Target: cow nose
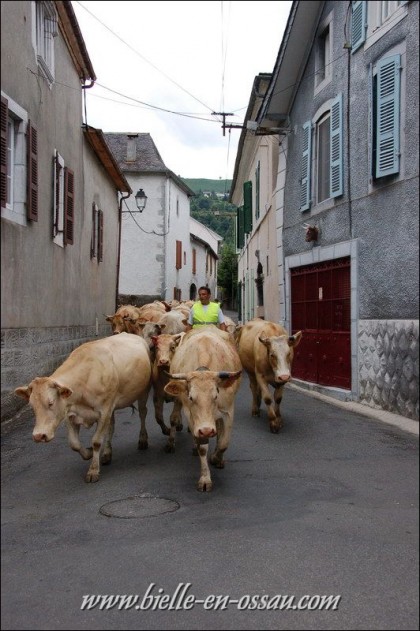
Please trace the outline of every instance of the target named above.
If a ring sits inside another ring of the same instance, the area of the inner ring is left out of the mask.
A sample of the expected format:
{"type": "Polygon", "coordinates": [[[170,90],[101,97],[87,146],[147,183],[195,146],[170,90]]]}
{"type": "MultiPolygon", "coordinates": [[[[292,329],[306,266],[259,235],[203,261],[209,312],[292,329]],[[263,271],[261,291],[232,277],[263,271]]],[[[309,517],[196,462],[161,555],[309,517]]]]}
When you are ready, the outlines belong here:
{"type": "Polygon", "coordinates": [[[167,360],[159,360],[158,365],[161,366],[167,366],[169,365],[169,361],[167,360]]]}
{"type": "Polygon", "coordinates": [[[33,434],[33,440],[36,442],[47,442],[47,439],[46,434],[40,433],[36,433],[38,434],[33,434]]]}
{"type": "Polygon", "coordinates": [[[216,431],[214,428],[204,427],[199,429],[198,431],[199,437],[208,438],[213,437],[216,435],[216,431]]]}
{"type": "Polygon", "coordinates": [[[277,379],[278,382],[283,383],[288,383],[286,382],[290,381],[290,373],[289,375],[285,374],[287,375],[280,375],[277,379]]]}
{"type": "Polygon", "coordinates": [[[119,331],[115,331],[114,330],[113,335],[115,335],[119,334],[119,331]]]}

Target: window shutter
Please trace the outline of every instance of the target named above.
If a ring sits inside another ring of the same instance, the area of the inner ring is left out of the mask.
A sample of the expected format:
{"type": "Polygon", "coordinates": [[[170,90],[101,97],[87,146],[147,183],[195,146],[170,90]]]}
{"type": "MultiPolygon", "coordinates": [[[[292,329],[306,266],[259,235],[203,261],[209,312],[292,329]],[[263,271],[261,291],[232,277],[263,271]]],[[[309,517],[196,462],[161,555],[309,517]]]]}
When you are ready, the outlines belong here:
{"type": "Polygon", "coordinates": [[[38,156],[37,135],[37,131],[28,120],[27,133],[27,220],[38,221],[38,156]]]}
{"type": "Polygon", "coordinates": [[[243,206],[237,208],[237,248],[239,249],[243,248],[244,244],[244,210],[243,206]]]}
{"type": "Polygon", "coordinates": [[[176,269],[181,269],[182,267],[182,242],[178,240],[176,242],[176,269]]]}
{"type": "Polygon", "coordinates": [[[377,72],[376,135],[376,171],[374,175],[378,178],[399,172],[399,129],[400,107],[400,78],[401,56],[397,54],[383,59],[378,63],[377,72]]]}
{"type": "Polygon", "coordinates": [[[255,172],[256,194],[256,219],[258,219],[260,215],[260,161],[258,161],[257,167],[255,172]]]}
{"type": "Polygon", "coordinates": [[[64,244],[71,245],[74,243],[74,172],[65,166],[64,173],[64,244]]]}
{"type": "Polygon", "coordinates": [[[95,258],[97,253],[97,208],[95,203],[93,203],[92,206],[92,226],[91,241],[91,245],[90,254],[91,258],[95,258]]]}
{"type": "Polygon", "coordinates": [[[366,8],[367,2],[359,0],[352,2],[352,13],[351,36],[351,49],[353,54],[364,42],[366,37],[366,8]]]}
{"type": "Polygon", "coordinates": [[[311,121],[307,121],[303,126],[303,148],[301,164],[301,185],[300,210],[303,211],[310,209],[311,175],[311,150],[312,128],[311,121]]]}
{"type": "Polygon", "coordinates": [[[333,102],[331,107],[330,126],[330,197],[336,197],[343,194],[343,131],[342,108],[342,94],[340,93],[333,102]]]}
{"type": "Polygon", "coordinates": [[[103,260],[103,228],[104,224],[103,215],[103,211],[98,209],[98,262],[102,262],[103,260]]]}
{"type": "Polygon", "coordinates": [[[196,250],[197,249],[193,248],[192,253],[192,273],[195,274],[196,274],[196,250]]]}
{"type": "Polygon", "coordinates": [[[8,100],[1,96],[1,207],[5,207],[7,202],[7,139],[8,117],[8,100]]]}
{"type": "Polygon", "coordinates": [[[252,181],[244,182],[243,186],[244,206],[243,205],[244,213],[244,233],[248,234],[248,233],[252,232],[252,181]]]}

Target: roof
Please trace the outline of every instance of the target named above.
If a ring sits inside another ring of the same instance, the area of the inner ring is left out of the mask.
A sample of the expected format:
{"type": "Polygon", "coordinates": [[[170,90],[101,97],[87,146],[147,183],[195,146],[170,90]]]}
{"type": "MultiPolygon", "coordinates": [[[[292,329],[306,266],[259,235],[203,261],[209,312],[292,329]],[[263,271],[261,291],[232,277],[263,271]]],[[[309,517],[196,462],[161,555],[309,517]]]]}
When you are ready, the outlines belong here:
{"type": "Polygon", "coordinates": [[[97,129],[89,126],[85,126],[83,131],[87,140],[113,181],[117,190],[121,192],[125,192],[132,193],[132,190],[106,142],[102,130],[97,129]]]}
{"type": "Polygon", "coordinates": [[[108,132],[103,135],[122,172],[129,173],[151,173],[162,174],[173,179],[182,190],[189,196],[194,196],[195,194],[182,180],[165,165],[159,152],[152,138],[149,133],[116,133],[108,132]],[[133,140],[135,147],[135,160],[127,160],[127,147],[128,137],[133,140]]]}
{"type": "Polygon", "coordinates": [[[55,4],[59,18],[59,26],[73,61],[78,72],[79,77],[84,81],[96,81],[96,76],[90,59],[86,47],[78,22],[70,1],[55,0],[55,4]]]}
{"type": "Polygon", "coordinates": [[[288,124],[288,117],[294,101],[302,71],[305,66],[313,41],[313,35],[315,31],[325,1],[315,0],[310,2],[298,0],[294,0],[291,9],[278,54],[267,93],[258,116],[259,130],[274,133],[281,127],[288,124]]]}

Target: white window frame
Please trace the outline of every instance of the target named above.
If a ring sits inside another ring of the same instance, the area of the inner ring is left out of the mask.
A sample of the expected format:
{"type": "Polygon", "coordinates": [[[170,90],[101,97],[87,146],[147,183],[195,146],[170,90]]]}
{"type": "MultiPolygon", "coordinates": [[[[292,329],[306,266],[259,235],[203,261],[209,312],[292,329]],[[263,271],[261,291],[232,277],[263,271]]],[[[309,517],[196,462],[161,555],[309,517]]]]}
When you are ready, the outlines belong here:
{"type": "Polygon", "coordinates": [[[315,64],[316,68],[315,74],[314,95],[318,94],[321,90],[331,83],[332,77],[333,55],[333,11],[331,11],[322,22],[318,30],[315,64]],[[328,30],[328,37],[324,36],[328,30]]]}
{"type": "Polygon", "coordinates": [[[58,19],[56,9],[54,3],[50,0],[37,0],[32,3],[33,11],[33,43],[35,51],[37,63],[42,73],[51,85],[54,81],[55,77],[55,66],[54,39],[58,34],[58,19]]]}
{"type": "Polygon", "coordinates": [[[311,120],[312,126],[312,131],[314,134],[312,143],[313,143],[311,155],[311,186],[310,197],[313,201],[310,207],[312,213],[316,214],[335,205],[335,197],[329,197],[322,201],[318,201],[318,126],[320,122],[324,120],[327,116],[331,117],[331,113],[334,99],[329,99],[321,105],[311,120]]]}
{"type": "Polygon", "coordinates": [[[316,179],[314,179],[315,191],[315,199],[317,205],[330,199],[331,199],[329,193],[331,186],[331,171],[330,148],[331,139],[330,135],[331,119],[331,110],[324,113],[315,123],[315,161],[316,179]],[[326,124],[327,126],[329,136],[327,148],[325,157],[326,161],[324,170],[328,176],[328,196],[320,200],[320,187],[319,183],[321,154],[320,147],[320,130],[321,126],[326,124]]]}
{"type": "Polygon", "coordinates": [[[28,113],[12,99],[1,90],[1,94],[8,102],[8,171],[7,176],[10,195],[5,207],[1,208],[1,217],[8,220],[23,226],[27,226],[26,207],[26,193],[27,171],[26,146],[26,135],[28,120],[28,113]],[[9,123],[11,132],[9,137],[9,123]]]}
{"type": "Polygon", "coordinates": [[[393,28],[407,15],[408,11],[407,3],[402,4],[400,0],[372,0],[367,3],[367,25],[366,40],[363,48],[366,50],[375,43],[389,31],[393,28]]]}
{"type": "Polygon", "coordinates": [[[53,208],[54,206],[53,229],[53,242],[61,247],[64,247],[64,202],[65,190],[64,171],[65,163],[63,158],[55,149],[54,172],[54,201],[53,208]],[[58,178],[58,192],[57,189],[57,168],[59,169],[58,178]],[[58,193],[58,205],[57,202],[57,191],[58,193]]]}

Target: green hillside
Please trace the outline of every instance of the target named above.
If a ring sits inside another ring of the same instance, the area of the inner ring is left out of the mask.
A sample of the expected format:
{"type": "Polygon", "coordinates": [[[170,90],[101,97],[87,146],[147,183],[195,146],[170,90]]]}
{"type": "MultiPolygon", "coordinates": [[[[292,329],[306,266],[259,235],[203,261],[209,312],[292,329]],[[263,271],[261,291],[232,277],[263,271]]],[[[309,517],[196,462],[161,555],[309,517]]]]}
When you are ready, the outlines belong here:
{"type": "Polygon", "coordinates": [[[189,188],[193,190],[195,193],[204,192],[225,193],[229,193],[232,180],[196,178],[198,179],[181,178],[189,188]]]}

